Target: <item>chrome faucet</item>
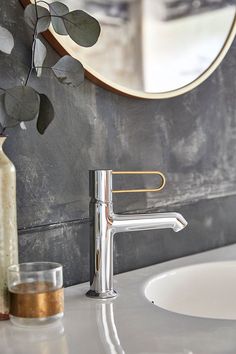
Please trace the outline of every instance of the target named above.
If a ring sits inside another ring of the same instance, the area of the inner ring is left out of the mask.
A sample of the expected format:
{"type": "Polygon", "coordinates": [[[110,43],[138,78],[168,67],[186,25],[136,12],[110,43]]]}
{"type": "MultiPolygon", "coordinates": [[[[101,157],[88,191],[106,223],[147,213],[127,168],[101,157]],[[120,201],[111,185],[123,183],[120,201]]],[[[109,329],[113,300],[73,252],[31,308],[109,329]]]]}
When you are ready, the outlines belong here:
{"type": "Polygon", "coordinates": [[[113,238],[116,233],[125,232],[146,230],[171,228],[176,232],[180,231],[188,224],[181,214],[177,213],[155,213],[118,215],[113,212],[112,193],[159,191],[165,186],[165,177],[160,171],[147,171],[117,172],[110,170],[94,170],[90,172],[90,194],[91,198],[90,205],[90,216],[91,220],[90,233],[90,289],[86,296],[104,299],[110,298],[118,296],[116,292],[113,288],[113,238]],[[161,179],[161,183],[159,187],[154,189],[122,190],[113,190],[112,185],[112,174],[155,174],[159,175],[161,179]]]}

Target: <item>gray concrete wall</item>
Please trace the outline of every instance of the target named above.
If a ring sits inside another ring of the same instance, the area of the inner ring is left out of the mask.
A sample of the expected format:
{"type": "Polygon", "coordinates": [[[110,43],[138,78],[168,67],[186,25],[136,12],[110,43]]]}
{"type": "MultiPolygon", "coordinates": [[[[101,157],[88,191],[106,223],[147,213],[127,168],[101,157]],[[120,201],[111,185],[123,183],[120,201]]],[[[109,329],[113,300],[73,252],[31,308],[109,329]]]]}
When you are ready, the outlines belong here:
{"type": "MultiPolygon", "coordinates": [[[[86,80],[80,88],[72,89],[59,84],[50,71],[44,71],[42,78],[38,79],[32,77],[30,84],[42,93],[46,93],[54,103],[56,117],[44,136],[40,136],[35,129],[35,122],[28,123],[26,132],[19,129],[7,130],[9,135],[4,149],[17,168],[17,193],[20,257],[20,261],[51,260],[62,262],[65,267],[65,284],[69,285],[88,280],[89,270],[88,242],[89,238],[88,197],[88,169],[107,168],[117,170],[136,170],[158,169],[164,172],[167,178],[167,185],[163,192],[156,194],[123,195],[116,199],[116,211],[147,211],[180,210],[189,221],[189,227],[178,235],[170,231],[154,231],[146,233],[124,234],[117,237],[114,248],[115,272],[121,272],[227,244],[236,242],[236,195],[236,87],[235,72],[236,42],[221,65],[207,81],[190,93],[171,99],[150,101],[119,96],[103,89],[86,80]]],[[[31,33],[23,20],[23,9],[17,0],[1,1],[0,25],[4,25],[15,35],[15,48],[10,56],[0,53],[0,70],[1,86],[6,88],[23,82],[26,76],[30,58],[31,33]]],[[[47,65],[54,64],[59,58],[48,44],[47,65]]],[[[134,182],[139,185],[148,185],[151,181],[140,178],[134,182]]],[[[127,178],[121,181],[130,185],[131,180],[127,178]]]]}

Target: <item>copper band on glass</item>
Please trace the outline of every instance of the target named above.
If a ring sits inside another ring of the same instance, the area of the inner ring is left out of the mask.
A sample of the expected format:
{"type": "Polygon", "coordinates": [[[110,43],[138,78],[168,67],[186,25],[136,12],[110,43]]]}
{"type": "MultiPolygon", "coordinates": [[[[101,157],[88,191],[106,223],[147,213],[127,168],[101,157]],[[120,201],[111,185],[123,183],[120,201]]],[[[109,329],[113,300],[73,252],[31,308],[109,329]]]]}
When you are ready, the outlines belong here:
{"type": "Polygon", "coordinates": [[[16,293],[10,292],[10,314],[17,317],[28,318],[44,318],[56,315],[64,311],[64,289],[62,288],[57,290],[38,293],[16,293]]]}

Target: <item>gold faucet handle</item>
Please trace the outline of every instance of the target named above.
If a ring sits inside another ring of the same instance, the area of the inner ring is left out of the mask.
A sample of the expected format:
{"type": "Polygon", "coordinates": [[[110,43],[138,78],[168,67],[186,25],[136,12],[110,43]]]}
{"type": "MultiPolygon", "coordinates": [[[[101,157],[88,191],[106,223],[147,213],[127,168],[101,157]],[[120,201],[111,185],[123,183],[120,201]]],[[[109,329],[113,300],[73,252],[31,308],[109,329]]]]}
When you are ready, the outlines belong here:
{"type": "Polygon", "coordinates": [[[161,179],[160,184],[158,187],[149,189],[135,189],[117,190],[112,190],[112,193],[130,193],[149,192],[157,192],[161,191],[164,187],[166,183],[166,179],[163,173],[159,171],[112,171],[112,175],[158,175],[161,179]]]}

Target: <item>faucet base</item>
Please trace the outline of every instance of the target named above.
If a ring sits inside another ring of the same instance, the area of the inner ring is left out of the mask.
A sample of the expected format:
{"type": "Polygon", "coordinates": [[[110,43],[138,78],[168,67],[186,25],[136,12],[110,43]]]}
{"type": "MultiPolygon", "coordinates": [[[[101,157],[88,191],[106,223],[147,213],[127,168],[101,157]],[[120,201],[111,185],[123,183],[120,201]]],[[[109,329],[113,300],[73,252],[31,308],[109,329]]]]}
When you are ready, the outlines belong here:
{"type": "Polygon", "coordinates": [[[86,294],[86,296],[91,298],[104,300],[107,299],[113,298],[117,297],[118,294],[117,293],[115,290],[111,290],[101,293],[97,293],[97,292],[93,290],[89,290],[86,294]]]}

